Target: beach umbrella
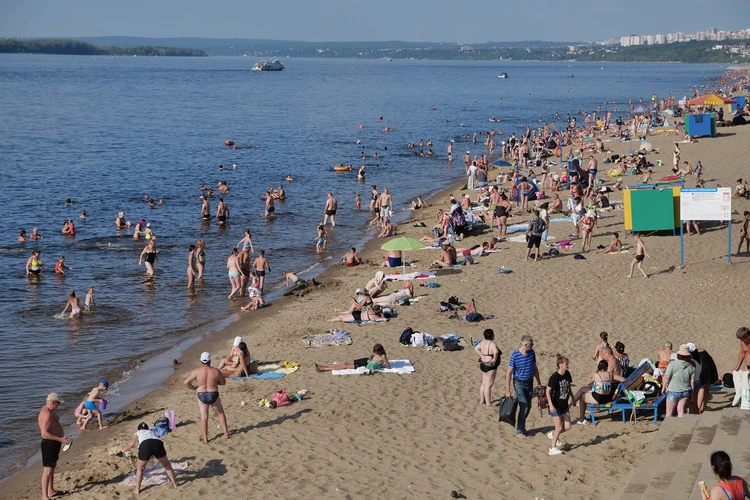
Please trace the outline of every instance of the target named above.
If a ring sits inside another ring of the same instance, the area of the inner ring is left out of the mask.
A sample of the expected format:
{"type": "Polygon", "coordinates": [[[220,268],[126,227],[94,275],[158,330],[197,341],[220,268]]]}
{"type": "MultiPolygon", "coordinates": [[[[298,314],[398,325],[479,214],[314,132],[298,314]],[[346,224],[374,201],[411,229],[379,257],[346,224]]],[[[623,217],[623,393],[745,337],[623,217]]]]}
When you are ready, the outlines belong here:
{"type": "Polygon", "coordinates": [[[659,115],[666,116],[674,116],[674,111],[673,111],[670,109],[666,109],[659,112],[659,115]]]}
{"type": "MultiPolygon", "coordinates": [[[[419,249],[427,247],[428,246],[416,239],[405,237],[401,237],[397,238],[393,238],[380,247],[382,250],[391,251],[402,251],[402,252],[419,249]]],[[[402,256],[402,273],[405,274],[405,260],[402,256]]]]}
{"type": "Polygon", "coordinates": [[[632,113],[636,114],[649,113],[650,111],[648,107],[641,105],[636,107],[632,110],[632,113]]]}
{"type": "Polygon", "coordinates": [[[504,160],[498,160],[493,163],[492,162],[492,166],[499,167],[507,167],[511,166],[511,163],[504,160]]]}

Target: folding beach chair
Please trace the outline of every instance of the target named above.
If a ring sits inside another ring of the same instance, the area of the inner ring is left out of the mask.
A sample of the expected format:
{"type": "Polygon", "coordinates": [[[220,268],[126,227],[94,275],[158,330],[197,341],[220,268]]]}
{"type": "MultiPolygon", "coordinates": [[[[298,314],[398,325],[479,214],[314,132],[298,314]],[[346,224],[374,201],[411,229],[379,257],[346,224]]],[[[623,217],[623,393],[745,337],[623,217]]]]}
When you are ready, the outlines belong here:
{"type": "Polygon", "coordinates": [[[654,425],[656,425],[657,412],[658,406],[664,398],[664,395],[658,398],[645,401],[639,405],[628,400],[627,395],[627,391],[638,390],[643,383],[643,375],[650,372],[651,366],[645,361],[629,376],[622,382],[618,384],[613,395],[613,399],[611,403],[601,404],[594,403],[588,404],[588,408],[592,424],[596,424],[595,417],[595,411],[606,411],[610,414],[613,410],[620,409],[622,413],[622,422],[625,423],[625,410],[650,409],[654,409],[654,425]]]}

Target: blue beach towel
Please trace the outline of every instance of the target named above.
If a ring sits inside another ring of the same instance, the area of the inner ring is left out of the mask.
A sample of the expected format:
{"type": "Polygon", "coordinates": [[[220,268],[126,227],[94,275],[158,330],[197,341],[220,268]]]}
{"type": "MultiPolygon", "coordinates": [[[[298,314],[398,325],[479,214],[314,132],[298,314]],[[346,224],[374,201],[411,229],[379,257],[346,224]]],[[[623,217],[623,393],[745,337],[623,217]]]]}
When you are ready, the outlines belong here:
{"type": "Polygon", "coordinates": [[[282,378],[287,374],[283,373],[267,372],[269,373],[252,374],[248,377],[241,377],[237,376],[235,377],[231,377],[231,380],[236,380],[240,381],[242,380],[246,380],[250,378],[258,380],[263,379],[278,379],[282,378]]]}

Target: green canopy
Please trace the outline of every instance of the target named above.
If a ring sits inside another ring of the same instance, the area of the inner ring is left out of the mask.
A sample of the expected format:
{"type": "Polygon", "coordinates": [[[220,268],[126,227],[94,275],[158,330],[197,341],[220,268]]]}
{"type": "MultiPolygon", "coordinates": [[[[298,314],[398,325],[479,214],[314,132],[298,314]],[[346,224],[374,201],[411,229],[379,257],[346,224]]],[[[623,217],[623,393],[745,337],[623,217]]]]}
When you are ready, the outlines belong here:
{"type": "Polygon", "coordinates": [[[406,251],[420,249],[428,246],[414,238],[401,237],[397,238],[393,238],[380,247],[382,250],[391,251],[406,251]]]}

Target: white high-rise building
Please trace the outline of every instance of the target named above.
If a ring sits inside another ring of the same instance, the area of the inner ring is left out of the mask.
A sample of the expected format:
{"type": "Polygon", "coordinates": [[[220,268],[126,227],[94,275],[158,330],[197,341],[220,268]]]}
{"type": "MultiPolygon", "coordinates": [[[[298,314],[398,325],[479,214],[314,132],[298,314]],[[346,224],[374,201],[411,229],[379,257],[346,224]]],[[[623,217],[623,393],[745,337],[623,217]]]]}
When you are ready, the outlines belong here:
{"type": "Polygon", "coordinates": [[[642,43],[641,36],[637,35],[631,35],[630,38],[630,45],[634,46],[641,45],[642,43]]]}
{"type": "Polygon", "coordinates": [[[656,38],[655,35],[646,35],[644,38],[644,44],[652,45],[656,44],[655,43],[656,38]]]}
{"type": "Polygon", "coordinates": [[[630,46],[631,37],[629,36],[624,36],[620,38],[620,45],[624,47],[626,47],[630,46]]]}
{"type": "Polygon", "coordinates": [[[697,32],[696,35],[696,40],[701,41],[705,40],[706,38],[706,34],[703,32],[697,32]]]}
{"type": "Polygon", "coordinates": [[[659,34],[655,35],[655,43],[658,44],[662,44],[666,43],[666,36],[663,34],[659,34]]]}

